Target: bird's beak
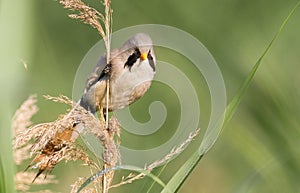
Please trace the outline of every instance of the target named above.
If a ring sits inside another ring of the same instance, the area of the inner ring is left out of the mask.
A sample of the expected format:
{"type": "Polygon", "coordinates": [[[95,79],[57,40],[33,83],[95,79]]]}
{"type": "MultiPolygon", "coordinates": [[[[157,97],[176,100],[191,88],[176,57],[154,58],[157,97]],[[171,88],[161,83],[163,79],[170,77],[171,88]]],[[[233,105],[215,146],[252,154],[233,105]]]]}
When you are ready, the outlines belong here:
{"type": "Polygon", "coordinates": [[[146,60],[147,58],[148,53],[147,55],[147,53],[143,53],[142,55],[141,53],[140,59],[142,60],[146,60]]]}

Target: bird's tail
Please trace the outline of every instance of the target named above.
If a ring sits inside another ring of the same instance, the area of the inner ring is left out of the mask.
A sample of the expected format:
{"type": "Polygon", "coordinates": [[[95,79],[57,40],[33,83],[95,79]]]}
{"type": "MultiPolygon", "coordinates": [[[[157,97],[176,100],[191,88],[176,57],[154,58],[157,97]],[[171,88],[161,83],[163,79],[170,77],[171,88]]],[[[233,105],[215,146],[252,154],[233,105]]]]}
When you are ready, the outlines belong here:
{"type": "Polygon", "coordinates": [[[82,97],[78,102],[78,104],[88,111],[92,113],[93,114],[95,114],[97,110],[94,104],[92,104],[89,102],[88,101],[83,95],[82,97]]]}

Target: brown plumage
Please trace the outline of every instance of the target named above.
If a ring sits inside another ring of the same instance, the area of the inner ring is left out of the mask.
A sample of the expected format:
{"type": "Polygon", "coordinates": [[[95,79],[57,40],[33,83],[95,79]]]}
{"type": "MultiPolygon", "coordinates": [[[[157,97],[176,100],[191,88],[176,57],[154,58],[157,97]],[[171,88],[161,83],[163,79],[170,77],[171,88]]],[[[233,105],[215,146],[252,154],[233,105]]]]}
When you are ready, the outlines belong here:
{"type": "Polygon", "coordinates": [[[73,132],[73,129],[68,129],[61,132],[59,132],[50,140],[48,142],[45,146],[40,152],[31,162],[27,168],[26,167],[25,171],[30,168],[32,167],[34,168],[38,168],[39,170],[32,182],[33,183],[36,179],[38,177],[45,171],[46,172],[45,177],[46,178],[47,176],[52,170],[57,163],[64,157],[62,153],[61,154],[62,149],[66,147],[68,142],[70,142],[70,139],[73,132]]]}
{"type": "Polygon", "coordinates": [[[150,86],[155,73],[155,57],[151,38],[146,34],[138,33],[124,43],[121,48],[113,50],[111,53],[111,59],[109,64],[106,64],[106,55],[103,55],[88,78],[84,92],[79,104],[94,114],[100,108],[106,109],[106,85],[108,79],[110,84],[108,109],[111,111],[124,108],[134,102],[142,96],[143,96],[150,86]]]}

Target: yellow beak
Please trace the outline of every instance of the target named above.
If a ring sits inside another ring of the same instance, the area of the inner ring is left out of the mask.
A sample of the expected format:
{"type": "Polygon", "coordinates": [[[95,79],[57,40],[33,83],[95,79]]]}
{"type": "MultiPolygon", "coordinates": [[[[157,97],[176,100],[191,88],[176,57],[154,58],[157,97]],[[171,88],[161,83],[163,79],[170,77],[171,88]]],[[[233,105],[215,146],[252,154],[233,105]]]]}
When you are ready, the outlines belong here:
{"type": "Polygon", "coordinates": [[[147,53],[143,53],[143,55],[142,53],[140,57],[141,59],[142,60],[146,60],[147,58],[147,53]]]}

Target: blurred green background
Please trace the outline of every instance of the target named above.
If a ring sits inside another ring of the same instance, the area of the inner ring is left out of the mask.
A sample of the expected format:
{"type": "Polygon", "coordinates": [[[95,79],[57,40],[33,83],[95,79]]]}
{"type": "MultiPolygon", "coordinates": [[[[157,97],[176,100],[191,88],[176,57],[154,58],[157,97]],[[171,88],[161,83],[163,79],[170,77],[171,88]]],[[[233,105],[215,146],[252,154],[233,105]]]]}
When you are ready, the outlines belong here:
{"type": "MultiPolygon", "coordinates": [[[[216,144],[195,169],[179,192],[184,193],[201,192],[218,193],[241,192],[300,192],[299,180],[300,176],[300,101],[299,51],[300,47],[300,11],[298,9],[259,69],[250,88],[229,125],[222,133],[216,144]]],[[[68,18],[68,12],[57,1],[47,0],[1,0],[0,5],[1,85],[1,157],[2,161],[10,160],[9,139],[10,120],[13,113],[30,94],[37,93],[40,112],[33,118],[36,123],[55,120],[59,114],[65,112],[66,106],[43,100],[42,95],[47,94],[55,96],[62,94],[71,97],[74,77],[78,66],[85,54],[99,39],[97,32],[89,26],[68,18]],[[26,62],[27,68],[23,67],[26,62]]],[[[165,0],[161,1],[113,0],[113,31],[134,25],[154,23],[174,26],[190,33],[202,42],[214,56],[222,72],[226,85],[228,101],[233,97],[249,71],[266,47],[284,19],[297,1],[293,0],[254,0],[250,1],[240,0],[195,0],[183,1],[165,0]]],[[[61,185],[51,185],[46,187],[56,191],[68,192],[72,183],[81,169],[79,163],[61,163],[54,170],[61,185]]],[[[170,124],[165,127],[171,130],[180,113],[176,96],[170,100],[165,93],[159,92],[161,84],[154,84],[151,91],[139,102],[132,107],[133,113],[142,108],[154,97],[160,94],[162,101],[168,101],[167,108],[171,108],[173,113],[168,120],[170,124]]],[[[194,73],[188,65],[182,69],[196,86],[202,86],[198,91],[201,108],[201,128],[206,126],[210,110],[205,101],[209,101],[209,95],[203,79],[194,73]]],[[[166,167],[161,177],[163,181],[168,181],[177,169],[197,148],[201,139],[200,135],[184,153],[166,167]]],[[[152,183],[149,179],[135,182],[114,190],[110,192],[143,192],[152,183]]],[[[169,60],[176,65],[185,61],[184,57],[174,56],[159,47],[156,51],[157,58],[169,60]]],[[[136,114],[136,119],[147,122],[149,115],[136,114]]],[[[161,135],[158,139],[154,137],[150,143],[155,144],[161,140],[161,135]]],[[[99,1],[88,1],[92,5],[100,7],[99,1]]],[[[158,192],[160,186],[155,186],[151,192],[158,192]]],[[[7,171],[12,169],[10,164],[4,166],[7,171]]],[[[126,173],[116,172],[119,177],[126,173]]],[[[85,170],[87,177],[89,172],[85,170]]]]}

